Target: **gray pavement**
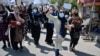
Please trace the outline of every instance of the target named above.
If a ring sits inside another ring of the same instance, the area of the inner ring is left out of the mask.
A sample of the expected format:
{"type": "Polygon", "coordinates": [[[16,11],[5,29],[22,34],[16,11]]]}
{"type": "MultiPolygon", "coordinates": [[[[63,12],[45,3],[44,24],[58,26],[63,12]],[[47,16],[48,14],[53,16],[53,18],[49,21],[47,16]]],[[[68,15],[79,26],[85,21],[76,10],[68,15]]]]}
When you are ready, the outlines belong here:
{"type": "MultiPolygon", "coordinates": [[[[52,46],[47,45],[45,42],[46,35],[45,34],[45,29],[44,31],[43,29],[44,33],[41,33],[40,42],[39,40],[40,46],[38,48],[34,45],[34,41],[33,38],[32,38],[30,33],[27,34],[28,36],[27,40],[24,40],[23,42],[24,50],[20,51],[17,52],[13,50],[10,48],[8,48],[4,50],[2,48],[2,44],[3,46],[2,42],[0,42],[1,46],[0,44],[0,56],[55,56],[54,51],[54,47],[52,46]]],[[[100,44],[96,43],[96,41],[90,42],[92,41],[87,41],[81,40],[84,38],[81,37],[79,41],[79,43],[76,47],[76,52],[73,52],[69,51],[70,36],[68,35],[67,34],[65,40],[62,45],[63,46],[63,50],[59,52],[64,56],[100,56],[100,44]]]]}

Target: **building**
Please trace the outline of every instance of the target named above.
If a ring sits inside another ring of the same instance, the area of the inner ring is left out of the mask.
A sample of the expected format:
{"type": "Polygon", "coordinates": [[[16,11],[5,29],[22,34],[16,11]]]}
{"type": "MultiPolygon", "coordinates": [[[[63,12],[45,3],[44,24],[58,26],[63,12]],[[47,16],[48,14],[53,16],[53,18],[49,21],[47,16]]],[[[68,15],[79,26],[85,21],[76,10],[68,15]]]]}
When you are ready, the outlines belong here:
{"type": "MultiPolygon", "coordinates": [[[[83,8],[84,6],[82,5],[85,5],[85,7],[90,7],[90,11],[94,13],[90,13],[93,14],[95,15],[93,16],[96,16],[97,17],[93,17],[95,18],[92,20],[92,28],[91,28],[94,33],[96,33],[100,34],[100,0],[77,0],[77,2],[80,6],[79,5],[80,9],[80,12],[82,12],[81,16],[82,15],[83,17],[84,11],[83,13],[83,8]],[[97,18],[98,16],[98,20],[97,18]],[[94,8],[94,9],[93,10],[93,8],[94,8]]],[[[97,42],[99,42],[100,44],[100,37],[98,37],[97,42]]],[[[93,15],[89,15],[92,17],[93,15]]]]}

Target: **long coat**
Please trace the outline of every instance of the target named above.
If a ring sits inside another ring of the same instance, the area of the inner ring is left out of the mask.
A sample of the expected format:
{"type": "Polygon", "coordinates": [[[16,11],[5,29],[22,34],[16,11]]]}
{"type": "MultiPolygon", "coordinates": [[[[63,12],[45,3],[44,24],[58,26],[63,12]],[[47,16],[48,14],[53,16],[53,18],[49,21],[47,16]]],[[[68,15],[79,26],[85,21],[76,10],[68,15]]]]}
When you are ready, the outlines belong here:
{"type": "Polygon", "coordinates": [[[0,23],[0,40],[7,40],[8,38],[9,37],[5,35],[5,33],[8,27],[8,23],[6,22],[7,12],[5,10],[1,10],[3,11],[0,11],[0,15],[3,15],[1,16],[0,17],[3,19],[0,19],[1,20],[0,23]]]}
{"type": "MultiPolygon", "coordinates": [[[[23,32],[23,28],[22,24],[23,26],[22,22],[20,26],[17,26],[13,27],[15,28],[11,27],[11,31],[10,34],[12,35],[13,33],[13,37],[10,38],[14,38],[12,39],[16,42],[19,42],[23,40],[24,38],[23,32]],[[12,33],[12,31],[13,31],[13,32],[12,33]]],[[[10,25],[11,23],[12,19],[13,21],[17,21],[14,14],[12,12],[9,16],[8,20],[10,25]]]]}
{"type": "Polygon", "coordinates": [[[65,37],[66,35],[66,30],[65,25],[67,22],[66,18],[65,17],[61,18],[59,15],[58,18],[61,22],[61,26],[60,31],[61,36],[65,37]]]}

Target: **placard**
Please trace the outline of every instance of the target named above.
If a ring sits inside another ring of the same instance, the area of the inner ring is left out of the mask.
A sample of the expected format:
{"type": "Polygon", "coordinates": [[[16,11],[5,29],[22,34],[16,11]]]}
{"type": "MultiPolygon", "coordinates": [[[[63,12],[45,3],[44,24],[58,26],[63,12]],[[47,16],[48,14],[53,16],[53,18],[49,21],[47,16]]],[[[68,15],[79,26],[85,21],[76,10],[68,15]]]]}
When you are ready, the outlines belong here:
{"type": "Polygon", "coordinates": [[[8,0],[8,4],[11,5],[15,5],[16,4],[15,0],[8,0]]]}
{"type": "Polygon", "coordinates": [[[41,0],[34,0],[33,3],[36,4],[41,4],[41,0]]]}
{"type": "Polygon", "coordinates": [[[66,9],[71,9],[72,5],[73,4],[65,3],[64,3],[63,7],[66,9]]]}

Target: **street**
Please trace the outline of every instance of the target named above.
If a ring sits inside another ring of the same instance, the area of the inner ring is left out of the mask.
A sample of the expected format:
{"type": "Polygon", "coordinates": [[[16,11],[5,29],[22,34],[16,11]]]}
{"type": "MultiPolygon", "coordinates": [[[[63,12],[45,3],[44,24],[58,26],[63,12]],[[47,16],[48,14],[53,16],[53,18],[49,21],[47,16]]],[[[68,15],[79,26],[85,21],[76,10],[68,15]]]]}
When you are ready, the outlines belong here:
{"type": "MultiPolygon", "coordinates": [[[[10,48],[8,48],[4,50],[2,48],[3,45],[1,41],[0,44],[1,44],[0,47],[0,56],[55,56],[54,49],[54,47],[52,46],[50,46],[45,43],[46,33],[45,32],[47,31],[43,30],[41,34],[40,40],[39,44],[40,42],[40,46],[38,47],[37,48],[34,44],[34,42],[33,38],[32,38],[30,33],[26,34],[28,35],[28,38],[25,40],[23,42],[24,49],[21,51],[15,52],[17,51],[15,51],[10,48]]],[[[63,46],[63,50],[59,52],[64,56],[100,56],[100,44],[97,44],[96,41],[90,42],[92,41],[86,41],[82,40],[82,36],[80,39],[79,43],[76,47],[76,51],[74,52],[69,51],[70,37],[71,36],[67,35],[66,36],[65,40],[62,45],[63,46]]]]}

